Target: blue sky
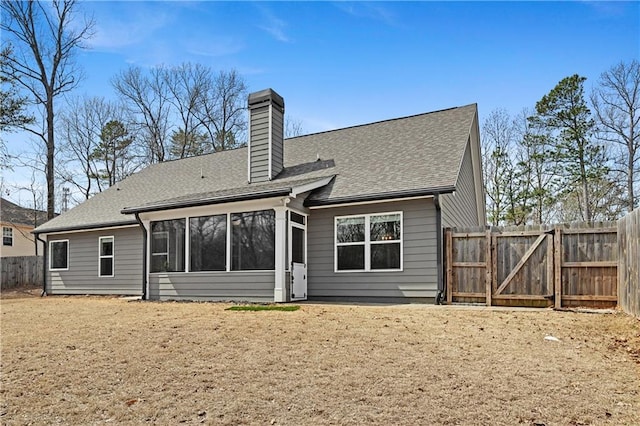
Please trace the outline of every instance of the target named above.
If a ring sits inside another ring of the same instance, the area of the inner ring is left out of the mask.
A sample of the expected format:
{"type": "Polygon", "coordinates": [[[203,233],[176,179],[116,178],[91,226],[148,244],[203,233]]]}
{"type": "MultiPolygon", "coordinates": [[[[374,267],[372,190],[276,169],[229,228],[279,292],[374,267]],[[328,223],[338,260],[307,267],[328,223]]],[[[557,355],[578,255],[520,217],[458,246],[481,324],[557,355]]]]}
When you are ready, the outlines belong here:
{"type": "MultiPolygon", "coordinates": [[[[586,88],[590,89],[601,73],[620,61],[640,58],[640,3],[636,2],[301,2],[122,2],[97,1],[81,3],[83,11],[94,16],[97,34],[78,58],[87,76],[75,93],[113,97],[110,78],[130,64],[142,66],[171,65],[188,61],[201,63],[216,69],[237,69],[245,78],[251,91],[272,87],[284,97],[288,115],[300,121],[306,133],[360,124],[478,102],[481,122],[493,109],[502,107],[515,114],[525,107],[531,107],[561,79],[575,73],[588,77],[586,88]]],[[[4,173],[5,186],[24,179],[24,171],[4,173]]],[[[24,145],[11,137],[9,148],[16,153],[24,145]]]]}

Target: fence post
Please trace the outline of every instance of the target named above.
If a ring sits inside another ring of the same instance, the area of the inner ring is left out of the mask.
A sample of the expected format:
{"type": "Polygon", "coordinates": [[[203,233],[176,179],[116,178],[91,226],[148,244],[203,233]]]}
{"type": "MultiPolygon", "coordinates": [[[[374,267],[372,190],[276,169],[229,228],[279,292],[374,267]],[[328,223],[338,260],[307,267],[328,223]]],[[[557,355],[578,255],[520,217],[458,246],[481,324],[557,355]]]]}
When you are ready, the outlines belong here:
{"type": "Polygon", "coordinates": [[[452,229],[447,227],[445,231],[446,251],[447,279],[447,290],[446,294],[447,300],[447,304],[451,305],[453,300],[453,269],[452,265],[453,259],[452,229]]]}
{"type": "MultiPolygon", "coordinates": [[[[554,287],[555,289],[554,280],[554,234],[548,234],[546,238],[547,238],[547,245],[546,260],[547,264],[546,271],[546,280],[547,284],[546,291],[552,291],[555,295],[554,287]]],[[[550,295],[547,292],[546,295],[550,295]]]]}
{"type": "Polygon", "coordinates": [[[486,303],[487,307],[492,305],[492,262],[493,264],[492,255],[492,237],[490,229],[486,231],[486,239],[485,268],[485,281],[486,303]]]}
{"type": "Polygon", "coordinates": [[[562,234],[562,229],[557,226],[554,229],[554,277],[554,306],[557,310],[562,307],[562,265],[563,257],[562,234]]]}

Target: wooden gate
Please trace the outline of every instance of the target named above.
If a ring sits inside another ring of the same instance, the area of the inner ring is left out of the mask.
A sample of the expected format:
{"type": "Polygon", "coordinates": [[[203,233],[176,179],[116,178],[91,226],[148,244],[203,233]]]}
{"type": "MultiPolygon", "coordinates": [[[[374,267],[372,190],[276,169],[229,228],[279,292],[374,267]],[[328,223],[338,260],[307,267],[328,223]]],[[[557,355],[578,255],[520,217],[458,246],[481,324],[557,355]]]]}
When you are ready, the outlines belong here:
{"type": "Polygon", "coordinates": [[[581,306],[606,307],[615,306],[617,299],[617,254],[616,229],[607,224],[586,228],[584,224],[573,224],[553,227],[543,226],[533,229],[495,228],[487,231],[473,230],[447,230],[445,235],[447,283],[447,303],[483,303],[490,305],[543,307],[581,306]]]}

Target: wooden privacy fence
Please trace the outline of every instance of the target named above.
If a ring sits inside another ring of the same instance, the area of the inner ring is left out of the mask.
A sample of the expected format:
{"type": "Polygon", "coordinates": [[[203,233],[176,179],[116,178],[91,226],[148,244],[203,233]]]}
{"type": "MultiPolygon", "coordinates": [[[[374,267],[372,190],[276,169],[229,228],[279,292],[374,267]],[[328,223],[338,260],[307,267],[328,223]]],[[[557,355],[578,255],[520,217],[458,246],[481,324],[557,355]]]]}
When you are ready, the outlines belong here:
{"type": "Polygon", "coordinates": [[[445,230],[445,254],[448,303],[483,303],[490,305],[544,307],[550,306],[561,307],[581,306],[600,307],[615,307],[617,302],[617,229],[614,223],[601,223],[594,225],[579,224],[513,228],[445,230]]]}
{"type": "Polygon", "coordinates": [[[1,277],[0,288],[4,290],[14,288],[28,286],[38,286],[42,285],[43,279],[43,256],[18,256],[16,257],[9,257],[1,258],[1,277]]]}
{"type": "Polygon", "coordinates": [[[618,256],[619,260],[618,277],[618,285],[619,305],[626,312],[640,318],[640,207],[618,221],[618,233],[619,249],[618,256]]]}

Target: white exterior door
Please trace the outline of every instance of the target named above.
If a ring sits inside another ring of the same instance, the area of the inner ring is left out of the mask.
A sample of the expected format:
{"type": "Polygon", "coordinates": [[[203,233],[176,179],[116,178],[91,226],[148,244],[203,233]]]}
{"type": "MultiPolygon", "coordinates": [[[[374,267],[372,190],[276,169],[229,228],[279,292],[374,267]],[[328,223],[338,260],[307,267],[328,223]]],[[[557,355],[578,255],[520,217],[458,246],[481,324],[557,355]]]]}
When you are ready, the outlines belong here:
{"type": "Polygon", "coordinates": [[[297,263],[292,263],[291,286],[291,300],[305,300],[307,297],[307,292],[306,265],[297,263]]]}
{"type": "Polygon", "coordinates": [[[307,281],[306,246],[307,242],[306,235],[306,217],[291,211],[290,220],[290,230],[291,278],[290,294],[291,300],[305,300],[307,297],[307,281]]]}

